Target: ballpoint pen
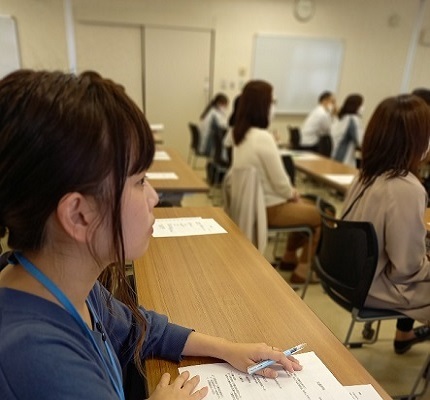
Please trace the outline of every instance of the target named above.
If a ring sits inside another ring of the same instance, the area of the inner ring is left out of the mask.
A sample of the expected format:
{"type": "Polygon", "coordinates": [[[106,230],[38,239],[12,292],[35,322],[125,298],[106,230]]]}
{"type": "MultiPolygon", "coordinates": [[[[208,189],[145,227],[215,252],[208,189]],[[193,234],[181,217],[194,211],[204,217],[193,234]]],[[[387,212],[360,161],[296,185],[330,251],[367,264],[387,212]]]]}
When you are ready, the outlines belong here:
{"type": "MultiPolygon", "coordinates": [[[[268,366],[272,365],[276,363],[276,361],[270,360],[265,360],[258,363],[247,368],[247,371],[249,374],[253,374],[258,371],[268,366]]],[[[284,351],[284,355],[288,356],[298,352],[302,350],[306,345],[306,343],[301,343],[289,349],[284,351]]]]}

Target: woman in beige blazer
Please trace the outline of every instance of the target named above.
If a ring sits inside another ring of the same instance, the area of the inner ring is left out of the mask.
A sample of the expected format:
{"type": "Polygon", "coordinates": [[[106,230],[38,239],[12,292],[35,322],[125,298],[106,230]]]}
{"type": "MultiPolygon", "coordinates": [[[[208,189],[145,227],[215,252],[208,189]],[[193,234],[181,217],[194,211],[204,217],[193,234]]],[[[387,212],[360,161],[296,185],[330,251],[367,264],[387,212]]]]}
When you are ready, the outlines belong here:
{"type": "Polygon", "coordinates": [[[403,95],[395,97],[387,98],[379,104],[370,120],[365,133],[362,149],[362,170],[349,189],[344,204],[343,218],[348,220],[373,222],[378,240],[379,252],[377,268],[366,302],[366,306],[398,310],[410,318],[398,320],[394,343],[395,353],[404,354],[416,343],[430,339],[430,329],[427,325],[430,318],[430,262],[426,253],[426,229],[424,221],[424,215],[427,205],[427,194],[418,177],[418,169],[421,162],[426,156],[429,150],[430,130],[430,109],[424,101],[413,95],[403,95]],[[426,321],[424,325],[413,328],[414,320],[426,321]]]}

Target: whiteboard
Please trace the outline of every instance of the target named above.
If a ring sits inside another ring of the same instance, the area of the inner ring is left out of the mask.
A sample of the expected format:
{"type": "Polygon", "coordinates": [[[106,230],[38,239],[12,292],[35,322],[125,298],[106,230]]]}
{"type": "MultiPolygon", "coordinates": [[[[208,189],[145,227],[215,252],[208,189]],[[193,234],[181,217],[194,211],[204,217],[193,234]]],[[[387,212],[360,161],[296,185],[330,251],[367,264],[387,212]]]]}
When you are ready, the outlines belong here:
{"type": "Polygon", "coordinates": [[[339,39],[329,39],[298,37],[282,35],[257,34],[254,39],[254,49],[252,75],[253,79],[259,79],[266,80],[274,86],[274,96],[277,101],[276,112],[287,114],[306,114],[318,104],[318,96],[324,91],[337,92],[340,77],[343,58],[344,46],[343,41],[339,39]]]}
{"type": "Polygon", "coordinates": [[[0,79],[9,73],[21,67],[19,45],[17,32],[15,18],[8,16],[0,16],[0,79]]]}

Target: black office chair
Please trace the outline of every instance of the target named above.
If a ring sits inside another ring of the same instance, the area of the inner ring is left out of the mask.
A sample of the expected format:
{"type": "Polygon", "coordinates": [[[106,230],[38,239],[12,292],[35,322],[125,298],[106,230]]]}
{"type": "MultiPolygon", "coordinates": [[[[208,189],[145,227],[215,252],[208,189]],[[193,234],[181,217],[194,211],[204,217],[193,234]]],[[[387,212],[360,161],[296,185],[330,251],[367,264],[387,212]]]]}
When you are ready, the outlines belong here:
{"type": "Polygon", "coordinates": [[[317,152],[322,155],[326,157],[331,157],[332,147],[332,140],[331,135],[327,134],[322,136],[321,136],[318,143],[318,148],[317,152]]]}
{"type": "Polygon", "coordinates": [[[226,133],[228,129],[217,127],[219,126],[213,126],[212,137],[212,146],[213,144],[212,154],[208,161],[207,166],[207,180],[210,185],[217,185],[221,184],[224,176],[229,166],[229,162],[223,157],[224,151],[223,140],[226,133]]]}
{"type": "Polygon", "coordinates": [[[364,306],[375,272],[378,258],[378,244],[376,235],[373,225],[369,222],[345,221],[339,220],[325,212],[326,204],[323,199],[318,199],[317,206],[322,219],[321,226],[321,238],[315,258],[315,269],[327,294],[340,306],[350,312],[352,319],[344,343],[348,347],[361,347],[364,343],[368,344],[375,343],[378,337],[381,321],[391,319],[406,318],[405,315],[393,310],[368,308],[364,306]],[[351,342],[351,335],[356,322],[366,322],[362,333],[365,341],[351,342]],[[377,322],[376,330],[371,327],[371,322],[377,322]]]}
{"type": "MultiPolygon", "coordinates": [[[[377,342],[381,321],[393,319],[406,318],[405,315],[393,310],[369,308],[364,306],[375,272],[378,258],[378,244],[376,234],[373,225],[369,222],[348,221],[338,220],[326,212],[327,204],[324,200],[318,198],[317,205],[322,219],[321,228],[321,236],[315,259],[315,270],[326,293],[339,305],[351,313],[351,322],[343,344],[352,348],[360,347],[364,344],[371,344],[377,342]],[[350,339],[356,322],[364,322],[363,337],[367,341],[352,342],[350,339]],[[371,328],[371,322],[377,322],[376,330],[371,328]]],[[[394,399],[413,400],[424,394],[427,389],[429,377],[430,354],[421,368],[409,394],[395,396],[394,399]]]]}
{"type": "Polygon", "coordinates": [[[300,130],[298,127],[292,126],[288,126],[289,136],[289,147],[294,150],[299,150],[300,148],[300,130]]]}
{"type": "Polygon", "coordinates": [[[312,146],[301,146],[301,133],[299,128],[294,126],[288,126],[289,136],[289,145],[292,150],[303,150],[312,151],[320,154],[327,157],[331,157],[332,147],[332,139],[329,134],[323,135],[320,138],[317,144],[312,146]]]}
{"type": "Polygon", "coordinates": [[[217,206],[222,204],[222,193],[217,189],[220,189],[229,167],[229,162],[225,159],[227,155],[223,144],[223,140],[226,133],[227,129],[214,125],[212,131],[212,141],[211,139],[212,147],[211,156],[208,160],[206,167],[207,182],[211,187],[208,195],[212,200],[212,205],[217,206]]]}
{"type": "Polygon", "coordinates": [[[291,182],[293,186],[295,185],[295,181],[296,173],[294,162],[292,156],[288,154],[284,154],[286,155],[282,155],[282,161],[286,172],[289,176],[291,182]]]}
{"type": "Polygon", "coordinates": [[[192,163],[192,168],[195,169],[196,167],[196,163],[198,158],[201,157],[206,159],[207,157],[206,155],[201,152],[199,148],[200,146],[200,131],[197,125],[193,123],[189,123],[188,125],[190,130],[191,138],[190,146],[187,159],[188,164],[192,163]]]}

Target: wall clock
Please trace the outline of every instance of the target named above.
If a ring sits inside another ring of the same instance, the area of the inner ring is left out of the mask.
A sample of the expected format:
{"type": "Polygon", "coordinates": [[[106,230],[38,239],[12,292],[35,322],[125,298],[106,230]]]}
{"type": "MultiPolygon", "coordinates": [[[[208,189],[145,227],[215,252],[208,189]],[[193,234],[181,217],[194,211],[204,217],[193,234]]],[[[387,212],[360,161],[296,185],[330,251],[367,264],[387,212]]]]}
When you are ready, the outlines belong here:
{"type": "Polygon", "coordinates": [[[313,17],[315,10],[315,4],[314,0],[295,0],[294,9],[294,14],[296,18],[300,21],[304,22],[308,21],[313,17]]]}

